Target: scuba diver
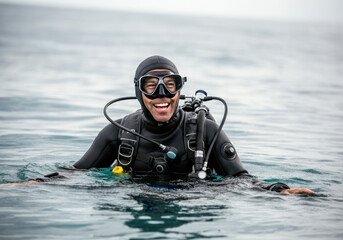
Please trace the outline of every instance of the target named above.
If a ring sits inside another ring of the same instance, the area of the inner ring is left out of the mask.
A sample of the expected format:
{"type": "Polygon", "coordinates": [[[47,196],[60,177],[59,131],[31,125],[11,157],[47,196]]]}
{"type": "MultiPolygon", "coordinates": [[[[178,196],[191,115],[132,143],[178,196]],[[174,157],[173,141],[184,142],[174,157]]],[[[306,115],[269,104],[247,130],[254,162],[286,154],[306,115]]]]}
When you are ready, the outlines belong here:
{"type": "MultiPolygon", "coordinates": [[[[201,103],[205,101],[216,100],[222,101],[227,110],[225,101],[216,97],[207,97],[206,91],[198,90],[194,97],[187,97],[179,93],[187,80],[179,74],[178,70],[174,63],[165,57],[154,55],[142,61],[137,67],[134,78],[135,90],[135,97],[117,99],[108,103],[104,109],[104,114],[111,123],[102,129],[87,152],[72,167],[76,169],[107,168],[114,165],[121,168],[133,176],[142,176],[146,175],[163,177],[170,176],[174,178],[187,179],[193,178],[200,179],[208,179],[213,175],[227,176],[251,180],[253,184],[262,189],[284,193],[303,193],[314,194],[311,190],[303,188],[299,189],[290,189],[285,183],[269,183],[261,181],[251,176],[243,166],[233,145],[222,129],[227,114],[226,110],[220,126],[216,123],[206,106],[201,103]],[[115,102],[128,99],[137,99],[142,108],[122,118],[114,121],[106,113],[106,108],[115,102]],[[186,99],[184,106],[179,107],[179,99],[186,99]]],[[[33,180],[20,184],[34,184],[38,182],[60,177],[58,172],[44,176],[46,178],[33,180]]]]}

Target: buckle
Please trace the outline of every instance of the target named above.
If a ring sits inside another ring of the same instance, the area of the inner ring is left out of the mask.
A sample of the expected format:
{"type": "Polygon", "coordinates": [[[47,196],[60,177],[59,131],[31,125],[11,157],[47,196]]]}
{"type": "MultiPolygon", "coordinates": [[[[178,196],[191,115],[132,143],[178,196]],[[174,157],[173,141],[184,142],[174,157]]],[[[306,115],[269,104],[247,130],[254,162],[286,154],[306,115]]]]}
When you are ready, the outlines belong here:
{"type": "Polygon", "coordinates": [[[196,139],[188,139],[187,144],[188,149],[193,152],[197,151],[196,150],[196,139]]]}
{"type": "Polygon", "coordinates": [[[134,151],[134,145],[136,141],[131,139],[123,139],[121,140],[125,140],[133,142],[133,145],[130,145],[132,144],[122,142],[119,146],[118,151],[118,162],[123,166],[127,166],[131,164],[134,151]]]}

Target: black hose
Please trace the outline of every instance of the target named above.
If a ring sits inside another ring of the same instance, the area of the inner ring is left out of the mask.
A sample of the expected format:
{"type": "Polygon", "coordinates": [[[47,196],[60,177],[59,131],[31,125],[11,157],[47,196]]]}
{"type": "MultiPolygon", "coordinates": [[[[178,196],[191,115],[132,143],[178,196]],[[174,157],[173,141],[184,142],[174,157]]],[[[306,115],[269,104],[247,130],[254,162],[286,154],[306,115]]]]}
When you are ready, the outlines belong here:
{"type": "Polygon", "coordinates": [[[208,149],[205,160],[204,161],[203,167],[206,169],[208,164],[209,158],[214,145],[221,131],[226,120],[227,115],[228,111],[228,107],[224,99],[220,98],[221,97],[217,97],[209,96],[211,97],[206,97],[205,96],[204,101],[214,100],[218,100],[222,102],[224,106],[224,112],[222,120],[216,133],[211,143],[209,148],[208,149]]]}
{"type": "Polygon", "coordinates": [[[132,97],[134,96],[130,97],[125,97],[119,98],[112,100],[106,104],[103,110],[103,112],[106,118],[113,124],[119,128],[120,128],[126,131],[131,133],[132,134],[144,139],[157,145],[162,148],[161,145],[163,146],[165,146],[161,144],[140,134],[129,129],[112,120],[108,115],[107,112],[107,108],[112,104],[119,101],[125,100],[129,100],[136,99],[136,97],[132,97]]]}

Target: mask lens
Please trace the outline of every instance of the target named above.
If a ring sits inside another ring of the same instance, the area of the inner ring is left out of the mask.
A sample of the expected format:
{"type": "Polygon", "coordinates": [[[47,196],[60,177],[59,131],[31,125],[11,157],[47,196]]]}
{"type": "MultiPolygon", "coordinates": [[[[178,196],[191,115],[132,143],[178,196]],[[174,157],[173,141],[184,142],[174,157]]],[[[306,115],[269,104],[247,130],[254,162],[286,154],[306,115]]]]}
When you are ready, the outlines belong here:
{"type": "Polygon", "coordinates": [[[167,76],[163,77],[163,80],[164,84],[167,88],[170,93],[176,93],[180,88],[180,83],[181,77],[178,75],[169,75],[171,76],[167,76]]]}
{"type": "Polygon", "coordinates": [[[157,87],[159,80],[159,78],[158,77],[148,76],[143,76],[140,80],[140,87],[141,91],[147,94],[152,94],[155,90],[157,87]]]}

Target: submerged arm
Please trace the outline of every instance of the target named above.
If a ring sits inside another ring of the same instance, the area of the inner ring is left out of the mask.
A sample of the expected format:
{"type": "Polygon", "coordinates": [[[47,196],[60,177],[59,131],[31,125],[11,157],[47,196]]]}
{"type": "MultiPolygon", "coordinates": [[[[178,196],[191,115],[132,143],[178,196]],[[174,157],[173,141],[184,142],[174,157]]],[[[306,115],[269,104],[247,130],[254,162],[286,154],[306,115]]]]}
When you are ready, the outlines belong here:
{"type": "MultiPolygon", "coordinates": [[[[61,168],[64,172],[68,171],[69,172],[74,170],[107,167],[111,166],[115,159],[117,155],[117,150],[118,138],[117,140],[118,132],[118,128],[111,124],[109,124],[100,132],[93,142],[91,146],[87,152],[83,156],[80,160],[75,163],[72,167],[68,168],[61,168]]],[[[58,180],[67,178],[58,172],[54,172],[44,176],[43,178],[31,179],[24,182],[14,183],[0,184],[0,186],[8,186],[29,185],[38,184],[36,183],[58,180]]]]}
{"type": "Polygon", "coordinates": [[[109,124],[101,131],[95,139],[88,151],[84,154],[82,158],[73,165],[76,169],[87,169],[94,168],[109,167],[114,161],[117,156],[118,144],[119,144],[118,137],[118,133],[119,129],[115,126],[113,124],[109,124]]]}
{"type": "MultiPolygon", "coordinates": [[[[289,194],[295,194],[302,193],[313,194],[314,192],[308,189],[303,188],[301,189],[292,189],[286,184],[280,182],[274,183],[268,183],[257,179],[250,175],[246,169],[243,166],[234,147],[225,133],[222,130],[216,141],[216,143],[211,154],[212,163],[210,163],[210,167],[214,168],[218,174],[226,176],[231,176],[251,180],[254,185],[260,188],[267,190],[279,192],[289,194]]],[[[209,145],[214,135],[217,130],[217,125],[213,122],[208,120],[206,125],[207,129],[206,134],[207,132],[207,145],[209,145]]]]}

